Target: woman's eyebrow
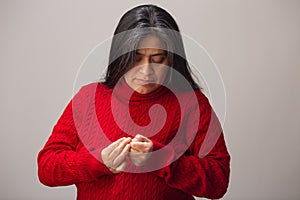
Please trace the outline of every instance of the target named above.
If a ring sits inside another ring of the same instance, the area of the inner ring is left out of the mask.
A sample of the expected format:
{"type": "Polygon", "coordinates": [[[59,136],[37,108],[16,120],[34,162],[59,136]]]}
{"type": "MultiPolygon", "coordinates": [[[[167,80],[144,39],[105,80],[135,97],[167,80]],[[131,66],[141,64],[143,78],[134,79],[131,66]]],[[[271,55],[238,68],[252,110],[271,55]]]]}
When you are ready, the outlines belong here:
{"type": "MultiPolygon", "coordinates": [[[[154,54],[149,55],[151,56],[162,56],[160,55],[166,56],[167,54],[164,50],[163,52],[156,53],[154,54]]],[[[144,56],[146,55],[138,51],[136,51],[137,56],[138,55],[142,55],[144,56]]]]}

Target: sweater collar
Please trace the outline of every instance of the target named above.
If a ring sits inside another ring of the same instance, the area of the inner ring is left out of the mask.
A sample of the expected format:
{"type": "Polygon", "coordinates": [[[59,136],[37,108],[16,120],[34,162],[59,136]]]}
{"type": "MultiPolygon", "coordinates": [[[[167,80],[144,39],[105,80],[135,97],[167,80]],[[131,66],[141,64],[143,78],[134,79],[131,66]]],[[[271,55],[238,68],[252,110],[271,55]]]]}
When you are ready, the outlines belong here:
{"type": "Polygon", "coordinates": [[[125,100],[126,101],[130,100],[132,102],[149,101],[153,101],[162,98],[164,94],[166,94],[168,90],[167,88],[161,85],[156,89],[153,91],[149,93],[143,94],[137,92],[130,87],[122,77],[122,80],[118,82],[114,89],[114,95],[121,100],[125,100]]]}

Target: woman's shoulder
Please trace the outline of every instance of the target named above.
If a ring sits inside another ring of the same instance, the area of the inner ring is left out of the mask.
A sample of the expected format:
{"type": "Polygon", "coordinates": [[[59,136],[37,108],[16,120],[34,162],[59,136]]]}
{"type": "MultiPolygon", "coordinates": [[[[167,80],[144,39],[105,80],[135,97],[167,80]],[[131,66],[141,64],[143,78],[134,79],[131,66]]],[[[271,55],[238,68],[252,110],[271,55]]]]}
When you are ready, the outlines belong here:
{"type": "Polygon", "coordinates": [[[101,82],[93,82],[82,86],[81,87],[78,93],[84,93],[99,92],[106,92],[111,90],[110,88],[102,84],[104,83],[101,82]]]}
{"type": "Polygon", "coordinates": [[[198,101],[208,101],[208,99],[206,95],[203,93],[205,92],[203,92],[199,89],[195,90],[194,91],[195,95],[196,94],[198,101]]]}
{"type": "Polygon", "coordinates": [[[208,99],[206,95],[199,89],[196,89],[194,90],[185,91],[181,92],[182,95],[186,101],[187,102],[191,102],[192,100],[198,102],[196,103],[206,101],[208,102],[208,99]]]}
{"type": "Polygon", "coordinates": [[[93,82],[85,85],[81,86],[77,93],[75,94],[74,98],[82,98],[86,99],[87,98],[95,97],[95,95],[103,95],[108,93],[111,92],[111,89],[108,87],[104,85],[100,82],[93,82]]]}

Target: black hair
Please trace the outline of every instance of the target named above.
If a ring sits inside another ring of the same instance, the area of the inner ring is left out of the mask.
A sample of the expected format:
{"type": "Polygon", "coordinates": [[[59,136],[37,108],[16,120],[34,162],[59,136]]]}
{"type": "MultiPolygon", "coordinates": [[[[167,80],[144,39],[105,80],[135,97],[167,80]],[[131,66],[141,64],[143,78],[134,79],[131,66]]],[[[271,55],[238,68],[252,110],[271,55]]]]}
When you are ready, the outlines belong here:
{"type": "MultiPolygon", "coordinates": [[[[129,69],[131,64],[134,60],[136,50],[141,39],[148,35],[153,34],[159,38],[166,48],[169,63],[168,64],[185,78],[193,89],[200,89],[199,85],[194,80],[192,77],[190,68],[186,59],[182,38],[177,24],[173,17],[165,10],[155,5],[140,5],[126,12],[121,18],[116,28],[112,41],[109,58],[109,63],[103,83],[105,85],[112,88],[116,85],[119,80],[129,69]]],[[[173,81],[172,84],[177,88],[182,88],[181,82],[173,81]]],[[[173,72],[168,74],[170,80],[178,80],[173,72]]]]}

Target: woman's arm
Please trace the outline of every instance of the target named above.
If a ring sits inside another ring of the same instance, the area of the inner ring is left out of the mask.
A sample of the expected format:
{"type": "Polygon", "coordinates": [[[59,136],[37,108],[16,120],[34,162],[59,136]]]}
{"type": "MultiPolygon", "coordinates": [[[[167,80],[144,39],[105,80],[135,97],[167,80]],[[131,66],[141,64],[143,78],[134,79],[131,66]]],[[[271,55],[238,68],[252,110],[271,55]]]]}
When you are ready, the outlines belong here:
{"type": "MultiPolygon", "coordinates": [[[[38,172],[39,180],[44,184],[48,186],[58,186],[69,185],[80,182],[94,180],[103,175],[111,173],[107,167],[101,162],[97,160],[94,156],[101,157],[101,150],[88,151],[80,142],[76,129],[73,117],[72,106],[73,99],[67,106],[57,123],[54,127],[51,135],[43,148],[38,155],[38,172]],[[80,144],[80,148],[78,148],[80,144]]],[[[79,100],[84,97],[85,90],[84,87],[75,96],[76,100],[79,100]]],[[[82,102],[86,101],[83,98],[82,102]]]]}
{"type": "MultiPolygon", "coordinates": [[[[221,198],[226,193],[229,182],[230,166],[230,156],[227,150],[222,130],[220,124],[207,99],[206,98],[199,101],[200,113],[200,121],[197,134],[187,151],[174,162],[171,164],[154,172],[157,175],[164,179],[169,186],[183,191],[192,195],[214,199],[221,198]]],[[[170,147],[170,159],[179,149],[173,148],[173,154],[170,147]]],[[[193,123],[193,118],[198,117],[191,114],[189,117],[188,123],[193,123]]],[[[187,133],[188,131],[189,124],[187,126],[187,133]]],[[[158,141],[153,143],[157,145],[158,141]]]]}

